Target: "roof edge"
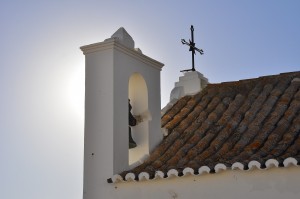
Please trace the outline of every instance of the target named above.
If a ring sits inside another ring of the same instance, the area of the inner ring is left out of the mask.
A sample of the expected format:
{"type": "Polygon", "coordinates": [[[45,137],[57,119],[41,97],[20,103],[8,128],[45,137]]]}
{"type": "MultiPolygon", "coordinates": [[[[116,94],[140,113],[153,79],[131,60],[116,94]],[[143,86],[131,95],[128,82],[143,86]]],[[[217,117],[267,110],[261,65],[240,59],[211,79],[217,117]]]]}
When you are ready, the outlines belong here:
{"type": "Polygon", "coordinates": [[[222,163],[218,163],[213,167],[206,166],[202,166],[196,170],[192,168],[188,167],[181,170],[171,169],[164,173],[163,171],[156,171],[154,177],[150,177],[150,174],[146,172],[142,172],[138,174],[131,173],[127,173],[124,178],[121,175],[117,174],[106,180],[109,183],[114,183],[129,182],[134,181],[136,182],[141,181],[145,181],[162,179],[174,177],[181,177],[193,175],[194,176],[199,176],[204,174],[213,173],[217,173],[228,170],[238,170],[247,171],[257,169],[262,170],[269,169],[275,167],[279,168],[282,167],[287,167],[294,166],[298,167],[300,165],[300,161],[293,157],[288,157],[281,162],[275,159],[269,159],[263,163],[261,163],[255,160],[250,161],[248,164],[243,164],[239,162],[235,162],[229,167],[222,163]]]}

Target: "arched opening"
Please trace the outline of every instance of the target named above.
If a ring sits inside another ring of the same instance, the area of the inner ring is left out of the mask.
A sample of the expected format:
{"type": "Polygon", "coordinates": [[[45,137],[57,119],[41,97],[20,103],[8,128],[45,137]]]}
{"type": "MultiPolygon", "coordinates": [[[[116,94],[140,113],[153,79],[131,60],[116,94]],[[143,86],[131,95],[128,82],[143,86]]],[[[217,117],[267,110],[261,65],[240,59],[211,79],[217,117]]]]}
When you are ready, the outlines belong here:
{"type": "MultiPolygon", "coordinates": [[[[148,111],[148,89],[145,81],[142,75],[138,73],[133,73],[129,79],[128,92],[128,98],[130,99],[130,103],[132,107],[131,113],[135,116],[143,114],[148,111]]],[[[129,165],[130,165],[138,161],[145,155],[149,154],[149,120],[144,119],[143,122],[139,123],[135,126],[131,128],[132,139],[136,142],[137,146],[134,148],[129,149],[129,165]]]]}

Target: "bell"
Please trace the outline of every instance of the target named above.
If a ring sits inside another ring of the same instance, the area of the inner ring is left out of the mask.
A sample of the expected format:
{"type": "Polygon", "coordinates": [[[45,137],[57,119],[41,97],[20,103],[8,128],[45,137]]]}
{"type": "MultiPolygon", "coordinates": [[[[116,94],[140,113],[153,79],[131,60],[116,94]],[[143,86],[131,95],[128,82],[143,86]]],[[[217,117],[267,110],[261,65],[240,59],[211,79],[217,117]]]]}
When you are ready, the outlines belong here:
{"type": "Polygon", "coordinates": [[[137,145],[135,141],[133,140],[131,132],[131,128],[129,126],[129,149],[135,148],[137,145]]]}

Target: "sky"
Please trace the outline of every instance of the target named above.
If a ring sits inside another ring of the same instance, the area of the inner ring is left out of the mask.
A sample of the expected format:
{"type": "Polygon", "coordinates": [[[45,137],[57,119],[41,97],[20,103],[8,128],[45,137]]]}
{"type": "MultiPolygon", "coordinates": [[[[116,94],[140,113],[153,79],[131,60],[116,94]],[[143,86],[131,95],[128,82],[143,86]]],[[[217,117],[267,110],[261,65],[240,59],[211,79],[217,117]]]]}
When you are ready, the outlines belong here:
{"type": "Polygon", "coordinates": [[[195,59],[196,69],[209,79],[210,83],[233,81],[300,70],[300,0],[196,0],[192,1],[126,0],[121,1],[111,0],[107,1],[101,0],[54,0],[50,1],[32,0],[23,1],[13,0],[0,0],[0,89],[1,95],[0,111],[0,197],[7,199],[82,199],[83,174],[84,78],[84,56],[78,47],[102,41],[108,38],[120,27],[124,27],[133,38],[136,46],[142,50],[144,54],[165,64],[161,72],[161,91],[162,107],[166,105],[174,84],[182,74],[180,70],[191,68],[191,55],[187,47],[181,44],[181,39],[189,40],[190,36],[190,26],[193,25],[195,30],[194,35],[196,46],[204,50],[204,55],[196,54],[195,59]]]}

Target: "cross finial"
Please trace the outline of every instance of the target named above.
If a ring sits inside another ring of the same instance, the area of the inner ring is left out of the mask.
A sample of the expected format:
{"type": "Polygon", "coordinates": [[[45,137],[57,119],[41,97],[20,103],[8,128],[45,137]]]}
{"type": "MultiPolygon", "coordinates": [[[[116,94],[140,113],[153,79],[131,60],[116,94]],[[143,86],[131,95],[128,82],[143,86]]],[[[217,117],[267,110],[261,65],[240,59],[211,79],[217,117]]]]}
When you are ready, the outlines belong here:
{"type": "Polygon", "coordinates": [[[195,71],[194,60],[194,55],[197,53],[194,51],[198,51],[202,56],[204,53],[205,52],[201,49],[199,49],[195,47],[194,38],[194,28],[192,24],[190,29],[191,31],[191,38],[188,43],[183,39],[181,40],[182,44],[188,45],[190,47],[189,50],[190,51],[192,52],[192,69],[182,70],[181,72],[195,71]]]}

